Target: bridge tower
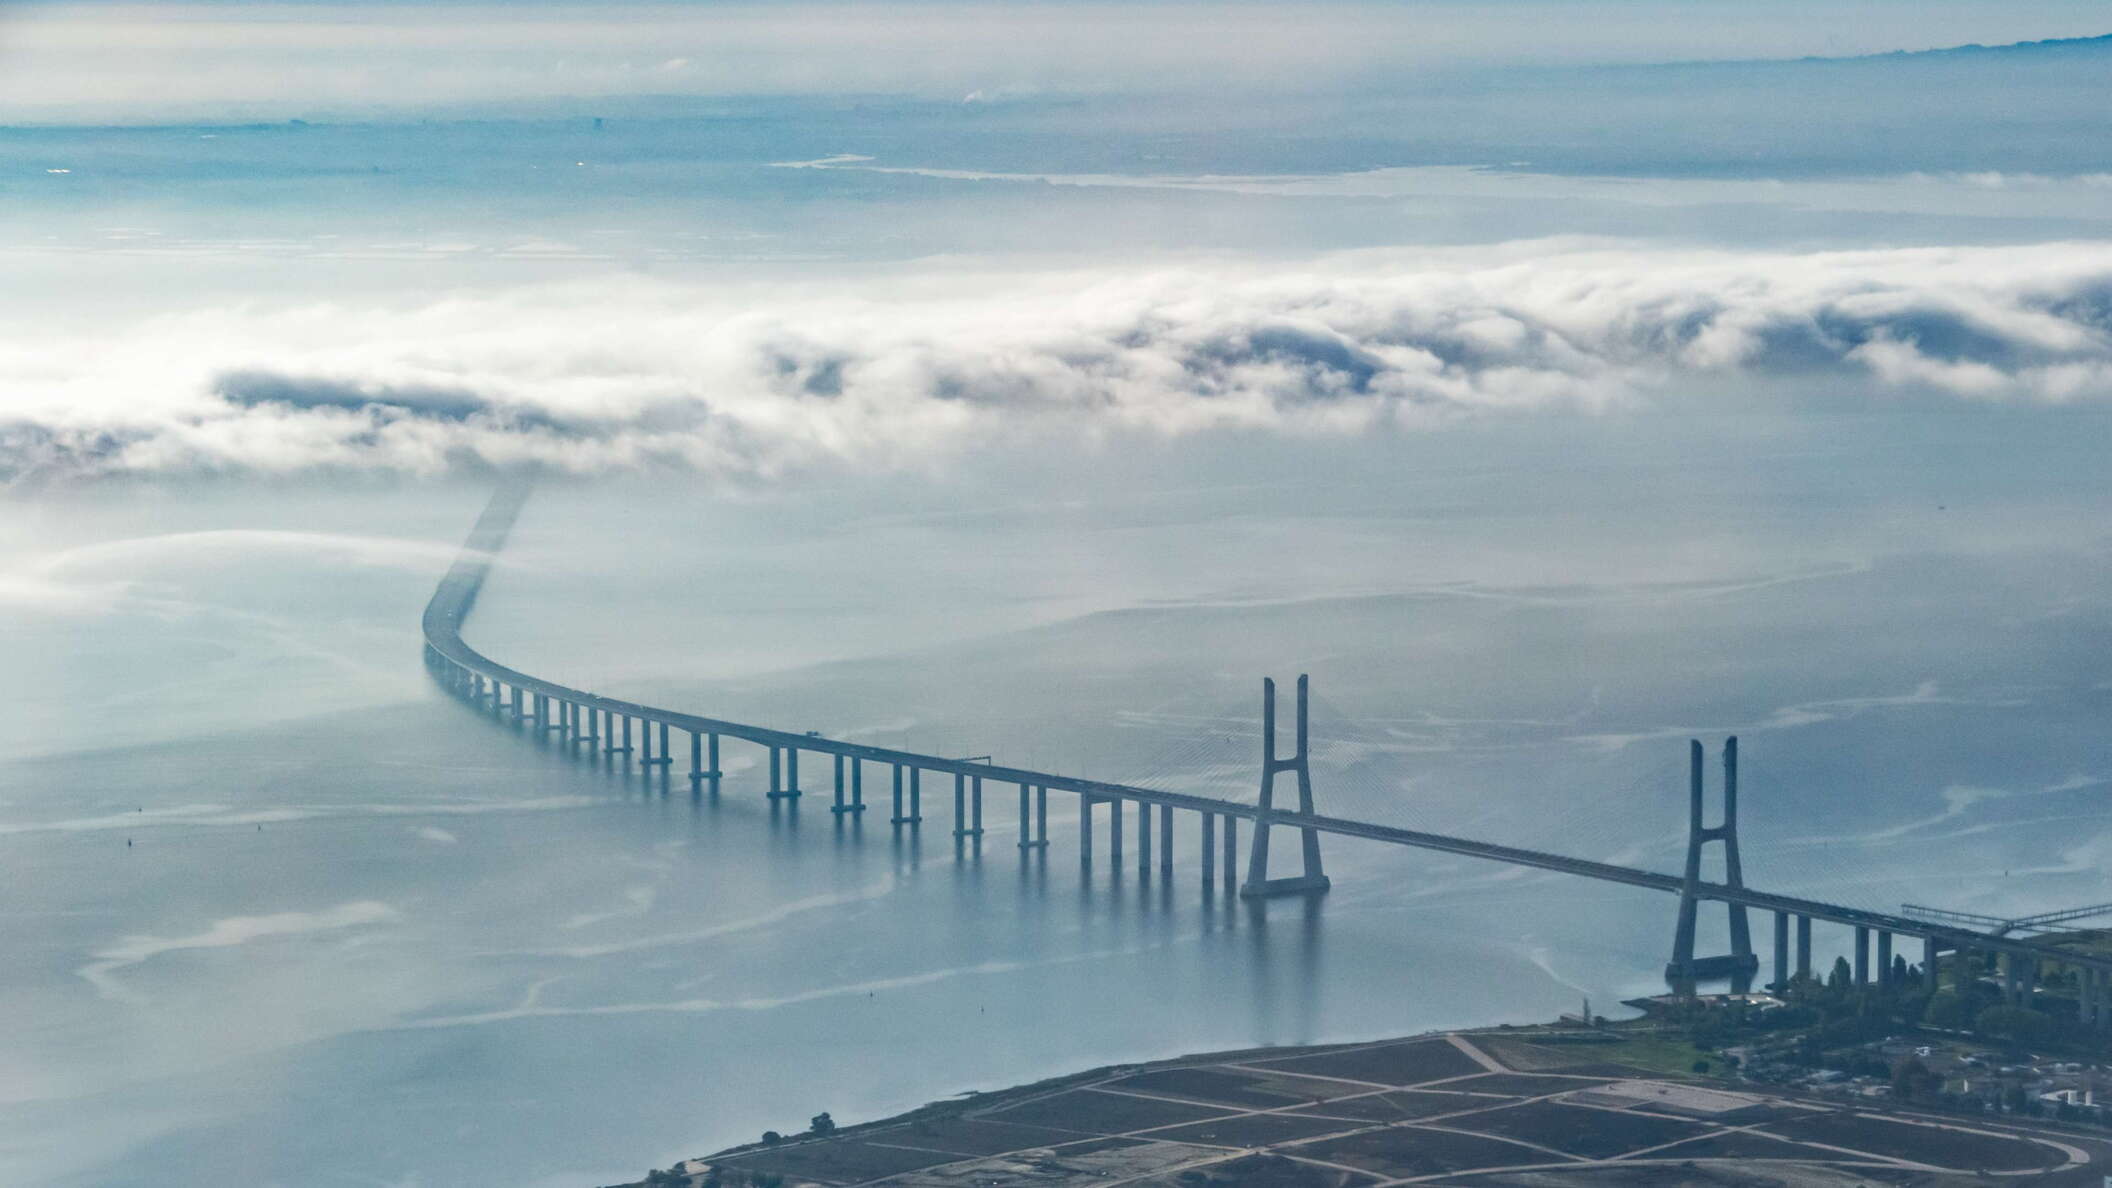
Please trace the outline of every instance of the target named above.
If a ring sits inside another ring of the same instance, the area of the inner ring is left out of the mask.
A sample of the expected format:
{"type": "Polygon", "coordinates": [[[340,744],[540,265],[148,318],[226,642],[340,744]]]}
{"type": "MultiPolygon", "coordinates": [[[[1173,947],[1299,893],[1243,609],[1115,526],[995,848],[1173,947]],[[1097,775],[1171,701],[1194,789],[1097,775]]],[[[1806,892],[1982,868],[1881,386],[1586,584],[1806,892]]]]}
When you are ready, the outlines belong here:
{"type": "Polygon", "coordinates": [[[1737,738],[1727,738],[1723,750],[1723,822],[1715,827],[1704,827],[1703,794],[1704,745],[1698,740],[1690,741],[1690,822],[1688,847],[1672,959],[1666,968],[1666,979],[1677,994],[1692,995],[1699,980],[1729,976],[1735,993],[1747,993],[1759,964],[1752,948],[1746,909],[1743,904],[1727,903],[1731,953],[1696,959],[1695,942],[1698,903],[1702,897],[1701,861],[1704,845],[1715,841],[1723,846],[1724,886],[1735,890],[1743,887],[1737,836],[1737,738]]]}
{"type": "Polygon", "coordinates": [[[1304,874],[1280,879],[1268,879],[1269,842],[1273,824],[1275,776],[1283,771],[1296,774],[1300,814],[1310,816],[1315,813],[1309,765],[1308,677],[1302,673],[1297,680],[1295,735],[1296,749],[1290,757],[1279,757],[1276,752],[1276,694],[1273,679],[1264,678],[1263,735],[1263,759],[1260,792],[1246,880],[1239,890],[1242,898],[1261,898],[1291,894],[1317,894],[1327,892],[1331,882],[1323,872],[1317,829],[1300,827],[1304,874]]]}

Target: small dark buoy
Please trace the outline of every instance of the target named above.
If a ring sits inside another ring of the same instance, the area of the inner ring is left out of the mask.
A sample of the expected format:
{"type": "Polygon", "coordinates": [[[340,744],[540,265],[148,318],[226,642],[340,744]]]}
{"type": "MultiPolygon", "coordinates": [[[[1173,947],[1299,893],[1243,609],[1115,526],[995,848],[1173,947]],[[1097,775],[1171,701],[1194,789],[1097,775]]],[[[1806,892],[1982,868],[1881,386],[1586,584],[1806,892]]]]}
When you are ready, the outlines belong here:
{"type": "Polygon", "coordinates": [[[127,841],[127,847],[130,848],[132,847],[133,843],[132,839],[128,838],[127,841]]]}

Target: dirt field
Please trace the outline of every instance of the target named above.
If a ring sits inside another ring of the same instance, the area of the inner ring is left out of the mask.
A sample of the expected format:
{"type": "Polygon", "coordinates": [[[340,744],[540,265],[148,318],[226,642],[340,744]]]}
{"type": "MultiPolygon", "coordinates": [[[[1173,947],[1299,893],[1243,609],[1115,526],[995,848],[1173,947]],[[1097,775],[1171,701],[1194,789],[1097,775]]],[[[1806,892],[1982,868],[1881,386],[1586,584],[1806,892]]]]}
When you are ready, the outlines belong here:
{"type": "Polygon", "coordinates": [[[1980,1172],[2008,1172],[2005,1184],[2098,1186],[2112,1169],[2112,1140],[2086,1132],[2055,1133],[1995,1122],[1916,1118],[1607,1063],[1604,1048],[1536,1046],[1509,1032],[1499,1038],[1462,1035],[1303,1051],[1250,1051],[1105,1070],[932,1107],[895,1119],[729,1151],[682,1166],[695,1186],[715,1167],[720,1185],[885,1185],[889,1188],[967,1188],[972,1185],[1079,1186],[1120,1182],[1148,1188],[1348,1188],[1408,1177],[1431,1177],[1430,1183],[1538,1188],[1694,1184],[1741,1188],[1843,1188],[1851,1184],[1952,1188],[1980,1181],[1980,1172]]]}

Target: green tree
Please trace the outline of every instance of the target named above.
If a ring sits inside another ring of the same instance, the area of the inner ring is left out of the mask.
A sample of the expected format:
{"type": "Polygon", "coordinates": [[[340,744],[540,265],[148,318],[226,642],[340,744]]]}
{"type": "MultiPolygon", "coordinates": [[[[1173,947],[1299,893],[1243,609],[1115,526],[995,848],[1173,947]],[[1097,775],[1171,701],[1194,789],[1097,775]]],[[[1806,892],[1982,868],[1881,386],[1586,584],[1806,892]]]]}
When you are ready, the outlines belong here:
{"type": "Polygon", "coordinates": [[[1951,1029],[1964,1029],[1972,1026],[1973,1016],[1964,998],[1954,992],[1946,990],[1931,996],[1922,1014],[1922,1021],[1932,1027],[1951,1029]]]}
{"type": "Polygon", "coordinates": [[[1835,991],[1846,991],[1852,984],[1852,971],[1845,957],[1837,957],[1826,981],[1827,989],[1835,991]]]}
{"type": "Polygon", "coordinates": [[[1974,1030],[1981,1034],[2028,1045],[2043,1043],[2053,1037],[2054,1021],[2048,1016],[2035,1010],[1998,1004],[1981,1011],[1974,1021],[1974,1030]]]}
{"type": "Polygon", "coordinates": [[[813,1134],[825,1136],[831,1134],[837,1128],[829,1112],[824,1111],[814,1116],[810,1122],[810,1129],[813,1134]]]}

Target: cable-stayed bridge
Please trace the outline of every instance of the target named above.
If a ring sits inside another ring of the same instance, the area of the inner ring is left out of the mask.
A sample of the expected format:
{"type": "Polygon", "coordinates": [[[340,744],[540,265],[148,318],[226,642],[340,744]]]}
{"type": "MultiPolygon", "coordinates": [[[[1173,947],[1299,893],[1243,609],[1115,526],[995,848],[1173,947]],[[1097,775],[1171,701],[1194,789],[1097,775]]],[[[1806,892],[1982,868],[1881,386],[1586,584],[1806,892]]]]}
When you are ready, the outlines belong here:
{"type": "Polygon", "coordinates": [[[2000,954],[2009,1001],[2030,1002],[2042,961],[2078,970],[2082,1018],[2100,1026],[2112,1021],[2112,959],[1981,926],[2008,922],[1920,908],[1897,914],[1761,890],[1745,885],[1737,842],[1737,739],[1724,743],[1719,823],[1704,825],[1705,753],[1699,740],[1689,743],[1689,823],[1686,868],[1676,874],[1317,812],[1311,780],[1307,681],[1298,677],[1291,753],[1278,753],[1274,682],[1264,681],[1261,797],[1253,804],[992,763],[987,757],[958,758],[876,746],[705,716],[598,695],[521,672],[482,655],[460,637],[494,557],[503,548],[530,487],[523,482],[502,487],[475,525],[462,552],[430,600],[423,616],[426,664],[441,685],[473,706],[575,748],[671,773],[675,739],[686,740],[692,794],[719,794],[721,748],[729,739],[768,751],[769,798],[799,799],[801,756],[818,757],[829,765],[833,814],[864,814],[868,765],[885,774],[891,827],[914,830],[922,826],[925,777],[951,777],[953,837],[980,846],[986,784],[1017,789],[1018,848],[1023,854],[1048,848],[1047,801],[1051,792],[1078,797],[1080,861],[1093,862],[1097,807],[1106,806],[1107,859],[1121,863],[1126,814],[1134,814],[1137,860],[1142,873],[1156,865],[1165,876],[1175,869],[1174,814],[1197,813],[1201,840],[1197,856],[1205,892],[1253,898],[1322,894],[1329,888],[1320,850],[1321,835],[1354,837],[1666,892],[1679,897],[1668,983],[1687,993],[1701,980],[1727,978],[1736,990],[1748,989],[1760,966],[1749,931],[1749,909],[1773,914],[1773,986],[1810,973],[1813,921],[1853,929],[1853,976],[1859,983],[1893,979],[1895,938],[1922,940],[1921,969],[1933,983],[1941,952],[2000,954]],[[1728,912],[1730,952],[1706,956],[1695,953],[1698,913],[1704,903],[1722,903],[1728,912]],[[1270,877],[1271,837],[1282,828],[1297,831],[1299,871],[1286,877],[1270,877]],[[1723,880],[1702,879],[1702,857],[1709,844],[1722,848],[1723,880]],[[1276,801],[1278,776],[1288,777],[1293,804],[1276,801]],[[1239,836],[1242,821],[1249,831],[1242,878],[1239,836]]]}

